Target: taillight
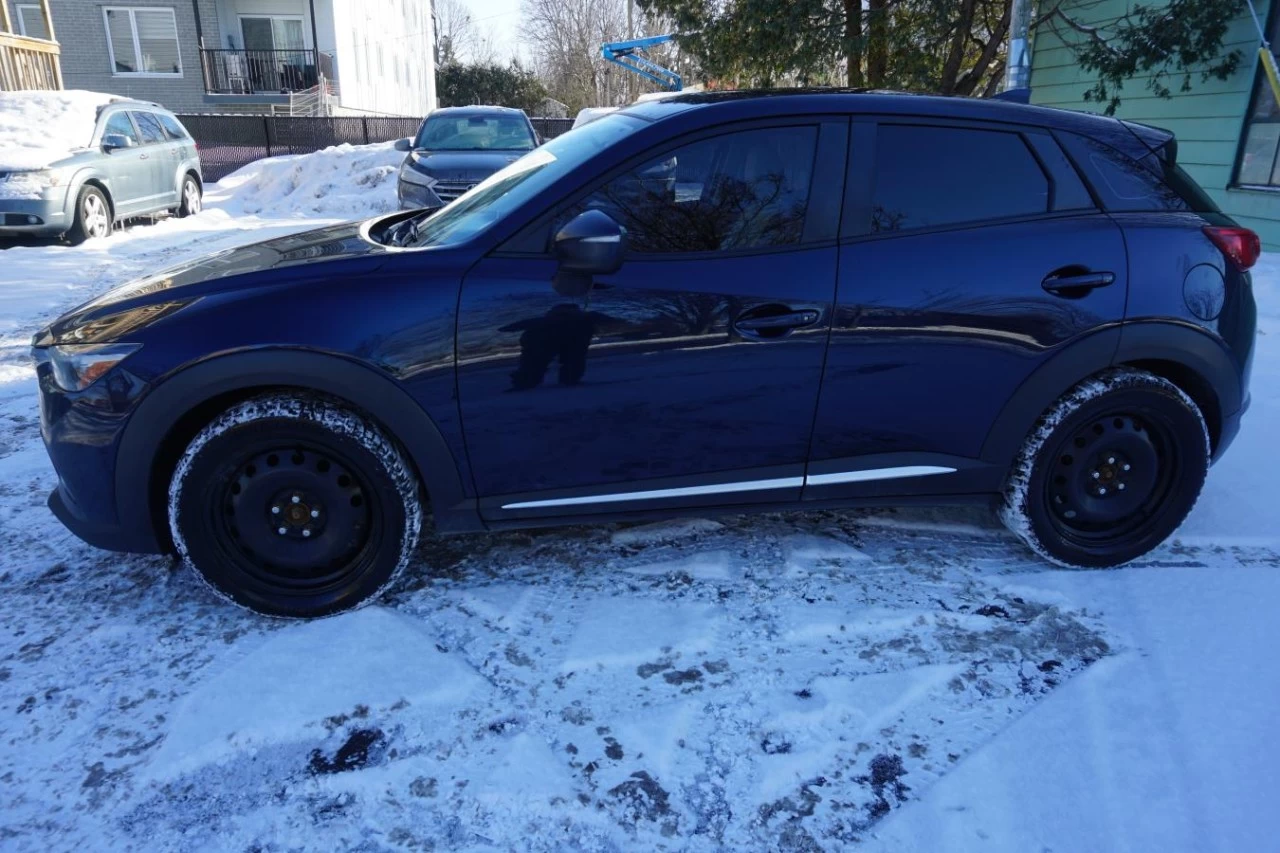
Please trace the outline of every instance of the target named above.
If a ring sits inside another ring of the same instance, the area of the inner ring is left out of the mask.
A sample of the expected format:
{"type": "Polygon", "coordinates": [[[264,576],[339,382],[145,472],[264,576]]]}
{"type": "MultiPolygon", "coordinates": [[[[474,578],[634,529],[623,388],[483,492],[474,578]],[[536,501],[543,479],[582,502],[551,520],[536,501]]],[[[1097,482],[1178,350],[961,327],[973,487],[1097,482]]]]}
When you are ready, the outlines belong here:
{"type": "Polygon", "coordinates": [[[1241,271],[1247,270],[1255,264],[1261,253],[1260,239],[1256,233],[1247,228],[1204,226],[1203,232],[1235,267],[1241,271]]]}

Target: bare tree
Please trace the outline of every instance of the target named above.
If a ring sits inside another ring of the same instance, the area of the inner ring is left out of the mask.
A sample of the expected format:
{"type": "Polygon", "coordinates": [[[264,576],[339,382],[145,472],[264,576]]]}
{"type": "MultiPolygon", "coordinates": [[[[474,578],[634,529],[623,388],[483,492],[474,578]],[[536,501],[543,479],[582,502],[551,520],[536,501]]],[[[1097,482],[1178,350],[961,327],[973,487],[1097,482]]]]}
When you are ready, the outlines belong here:
{"type": "Polygon", "coordinates": [[[436,60],[438,64],[443,65],[454,63],[477,61],[475,55],[481,39],[473,16],[467,6],[465,0],[435,0],[432,4],[432,12],[435,19],[436,49],[436,60]]]}
{"type": "MultiPolygon", "coordinates": [[[[631,102],[642,92],[654,90],[658,87],[637,75],[603,59],[600,48],[603,43],[663,32],[661,20],[635,9],[630,31],[628,27],[629,0],[522,0],[523,37],[532,55],[535,69],[552,96],[575,110],[587,106],[612,106],[631,102]]],[[[654,54],[655,61],[666,62],[675,57],[674,46],[654,54]]]]}

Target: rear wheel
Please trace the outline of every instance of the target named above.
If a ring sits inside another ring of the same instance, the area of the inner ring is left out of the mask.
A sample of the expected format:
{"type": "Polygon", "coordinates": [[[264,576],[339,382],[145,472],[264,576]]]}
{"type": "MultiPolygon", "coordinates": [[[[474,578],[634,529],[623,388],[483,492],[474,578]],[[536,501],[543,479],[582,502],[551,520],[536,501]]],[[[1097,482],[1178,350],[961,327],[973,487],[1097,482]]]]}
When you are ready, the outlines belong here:
{"type": "Polygon", "coordinates": [[[1204,418],[1195,403],[1173,384],[1148,372],[1118,368],[1083,382],[1047,411],[1025,443],[1004,490],[1000,513],[1005,524],[1039,554],[1061,565],[1102,568],[1129,562],[1159,545],[1181,525],[1198,498],[1209,466],[1210,444],[1204,418]]]}
{"type": "Polygon", "coordinates": [[[88,239],[110,236],[113,229],[113,217],[109,203],[104,193],[96,187],[87,184],[81,190],[77,198],[72,226],[67,235],[70,242],[77,245],[88,239]]]}
{"type": "Polygon", "coordinates": [[[198,214],[202,208],[202,192],[199,184],[193,176],[189,174],[184,177],[181,192],[181,203],[177,213],[180,218],[198,214]]]}
{"type": "Polygon", "coordinates": [[[405,459],[378,427],[363,417],[325,400],[277,393],[234,406],[198,433],[180,460],[170,484],[170,527],[178,552],[220,596],[258,612],[278,616],[309,617],[327,615],[364,604],[386,587],[406,566],[418,539],[421,517],[417,483],[405,459]]]}

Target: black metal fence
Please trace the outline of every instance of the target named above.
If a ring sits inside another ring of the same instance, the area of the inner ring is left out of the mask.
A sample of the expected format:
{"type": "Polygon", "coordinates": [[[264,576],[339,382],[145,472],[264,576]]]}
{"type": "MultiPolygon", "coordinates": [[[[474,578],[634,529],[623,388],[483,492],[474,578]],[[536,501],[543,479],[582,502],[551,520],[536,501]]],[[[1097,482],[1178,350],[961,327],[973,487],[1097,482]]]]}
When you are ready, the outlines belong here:
{"type": "MultiPolygon", "coordinates": [[[[265,157],[311,152],[342,143],[357,145],[388,141],[415,135],[421,119],[409,117],[303,117],[221,114],[187,114],[178,116],[198,145],[205,181],[215,181],[249,163],[265,157]]],[[[573,119],[535,117],[530,120],[544,140],[560,135],[572,126],[573,119]]]]}
{"type": "Polygon", "coordinates": [[[316,86],[321,76],[333,80],[332,63],[328,55],[310,49],[270,50],[200,49],[206,92],[223,94],[277,93],[300,91],[316,86]]]}

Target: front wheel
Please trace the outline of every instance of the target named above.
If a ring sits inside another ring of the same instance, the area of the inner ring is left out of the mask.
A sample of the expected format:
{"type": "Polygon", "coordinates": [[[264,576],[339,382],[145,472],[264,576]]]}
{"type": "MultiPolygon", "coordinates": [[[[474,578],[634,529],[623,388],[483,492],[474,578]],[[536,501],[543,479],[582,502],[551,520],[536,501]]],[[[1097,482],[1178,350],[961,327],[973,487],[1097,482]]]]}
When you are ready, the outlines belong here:
{"type": "Polygon", "coordinates": [[[364,417],[328,401],[300,395],[271,394],[234,405],[198,433],[179,461],[169,488],[170,529],[176,549],[218,595],[261,614],[313,618],[353,608],[371,600],[405,568],[416,545],[422,520],[417,480],[405,458],[380,428],[364,417]]]}
{"type": "Polygon", "coordinates": [[[1176,531],[1194,506],[1206,477],[1210,456],[1209,436],[1201,411],[1186,394],[1167,380],[1143,371],[1125,368],[1112,370],[1080,383],[1042,416],[1019,454],[1002,495],[1000,515],[1004,523],[1036,552],[1061,566],[1106,567],[1122,564],[1149,552],[1176,531]]]}
{"type": "Polygon", "coordinates": [[[67,234],[68,240],[74,245],[78,245],[88,239],[110,236],[113,229],[113,218],[110,205],[103,191],[92,185],[85,185],[78,194],[71,227],[67,234]]]}

